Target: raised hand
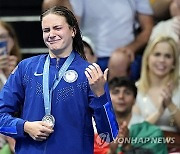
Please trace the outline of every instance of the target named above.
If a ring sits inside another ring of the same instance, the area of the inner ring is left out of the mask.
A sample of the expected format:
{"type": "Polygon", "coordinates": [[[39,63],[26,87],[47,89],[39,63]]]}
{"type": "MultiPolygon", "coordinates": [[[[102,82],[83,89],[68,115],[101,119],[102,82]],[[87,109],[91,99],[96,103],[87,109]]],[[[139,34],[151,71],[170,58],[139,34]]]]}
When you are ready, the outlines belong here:
{"type": "Polygon", "coordinates": [[[5,69],[8,65],[8,56],[6,55],[0,55],[0,69],[5,69]]]}
{"type": "Polygon", "coordinates": [[[8,57],[8,64],[6,68],[6,72],[4,72],[8,75],[13,71],[17,64],[17,57],[13,55],[9,56],[8,57]]]}
{"type": "Polygon", "coordinates": [[[30,122],[26,121],[28,122],[25,122],[24,127],[24,131],[30,135],[28,136],[31,136],[34,140],[38,141],[42,141],[47,139],[50,134],[53,133],[53,130],[51,126],[47,123],[42,121],[38,121],[30,122]]]}
{"type": "Polygon", "coordinates": [[[172,99],[173,87],[172,83],[169,83],[162,89],[161,94],[162,98],[163,98],[162,102],[164,106],[165,107],[166,107],[170,104],[172,103],[172,99]]]}
{"type": "Polygon", "coordinates": [[[0,68],[4,73],[6,76],[7,78],[9,76],[12,71],[13,71],[17,64],[17,57],[13,55],[9,56],[10,55],[0,55],[0,68]]]}
{"type": "Polygon", "coordinates": [[[104,75],[100,67],[96,63],[92,63],[94,64],[88,66],[85,71],[85,74],[88,79],[89,83],[91,89],[97,97],[98,97],[104,94],[104,86],[107,79],[107,75],[108,69],[105,70],[104,75]]]}

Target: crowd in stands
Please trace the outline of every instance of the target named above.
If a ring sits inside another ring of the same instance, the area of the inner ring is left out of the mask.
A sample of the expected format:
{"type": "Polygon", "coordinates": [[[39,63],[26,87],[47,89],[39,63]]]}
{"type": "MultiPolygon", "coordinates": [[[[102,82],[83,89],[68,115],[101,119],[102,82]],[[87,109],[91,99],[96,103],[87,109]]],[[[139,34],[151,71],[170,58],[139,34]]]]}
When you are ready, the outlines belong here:
{"type": "MultiPolygon", "coordinates": [[[[118,137],[114,142],[105,146],[97,144],[97,135],[95,131],[94,154],[117,154],[129,152],[138,154],[145,153],[163,154],[176,152],[180,152],[180,60],[180,0],[114,0],[112,2],[101,0],[44,0],[42,4],[42,11],[54,6],[61,5],[65,6],[71,10],[76,16],[82,32],[82,37],[84,45],[84,50],[87,60],[91,63],[97,63],[103,71],[108,67],[108,82],[110,90],[110,94],[116,116],[120,129],[118,137]],[[119,143],[118,138],[134,138],[160,138],[171,137],[174,143],[156,143],[149,141],[144,144],[136,143],[119,143]]],[[[0,48],[0,89],[4,85],[8,77],[21,59],[20,50],[16,36],[12,26],[0,20],[0,43],[5,41],[7,45],[5,55],[0,48]]],[[[4,147],[8,145],[9,152],[13,154],[15,141],[5,136],[0,136],[0,154],[4,147]]],[[[4,154],[9,153],[5,150],[4,154]]]]}

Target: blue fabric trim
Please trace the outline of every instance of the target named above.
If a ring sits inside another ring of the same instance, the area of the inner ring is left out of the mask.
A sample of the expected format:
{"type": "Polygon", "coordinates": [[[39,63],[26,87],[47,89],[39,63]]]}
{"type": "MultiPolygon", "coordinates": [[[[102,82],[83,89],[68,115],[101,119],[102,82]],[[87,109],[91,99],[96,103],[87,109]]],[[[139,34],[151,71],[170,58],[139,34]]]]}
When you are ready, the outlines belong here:
{"type": "Polygon", "coordinates": [[[24,127],[24,123],[27,121],[21,119],[19,120],[18,121],[16,126],[18,135],[17,137],[25,137],[24,127]]]}
{"type": "Polygon", "coordinates": [[[108,102],[112,102],[111,99],[109,91],[109,87],[107,82],[106,81],[104,88],[108,101],[108,102]]]}
{"type": "Polygon", "coordinates": [[[17,131],[15,126],[11,127],[2,127],[0,128],[0,132],[3,133],[13,134],[17,134],[17,131]]]}
{"type": "Polygon", "coordinates": [[[107,119],[108,119],[111,130],[112,135],[111,133],[113,139],[115,139],[117,137],[119,130],[119,128],[115,118],[115,116],[112,106],[112,104],[108,102],[104,105],[104,108],[106,112],[107,119]]]}

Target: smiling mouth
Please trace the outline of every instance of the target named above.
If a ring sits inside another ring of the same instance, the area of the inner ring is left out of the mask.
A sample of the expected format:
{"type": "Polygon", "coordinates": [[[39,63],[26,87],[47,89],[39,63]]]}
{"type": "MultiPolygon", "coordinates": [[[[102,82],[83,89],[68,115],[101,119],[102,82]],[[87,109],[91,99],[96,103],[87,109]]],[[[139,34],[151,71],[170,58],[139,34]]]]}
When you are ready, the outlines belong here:
{"type": "Polygon", "coordinates": [[[59,41],[60,40],[55,40],[51,41],[48,41],[48,43],[53,44],[59,41]]]}

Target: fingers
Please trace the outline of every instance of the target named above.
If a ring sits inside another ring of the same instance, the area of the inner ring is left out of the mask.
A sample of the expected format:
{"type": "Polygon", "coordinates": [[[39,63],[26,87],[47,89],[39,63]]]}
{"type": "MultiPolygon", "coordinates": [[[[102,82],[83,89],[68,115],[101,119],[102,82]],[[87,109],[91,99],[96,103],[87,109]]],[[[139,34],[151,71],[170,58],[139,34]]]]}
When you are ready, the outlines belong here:
{"type": "Polygon", "coordinates": [[[14,68],[17,64],[17,57],[15,56],[9,56],[8,58],[9,64],[10,66],[14,66],[14,68]]]}
{"type": "Polygon", "coordinates": [[[95,63],[93,63],[93,64],[88,66],[85,71],[85,74],[88,79],[91,85],[92,83],[93,85],[93,81],[95,81],[100,78],[103,77],[103,74],[100,67],[98,67],[100,66],[95,63]]]}
{"type": "Polygon", "coordinates": [[[120,132],[122,132],[126,131],[127,126],[127,122],[125,121],[124,120],[120,126],[120,132]]]}
{"type": "Polygon", "coordinates": [[[47,137],[43,136],[35,136],[37,137],[33,136],[31,137],[36,141],[43,141],[47,139],[47,137]]]}
{"type": "Polygon", "coordinates": [[[85,74],[89,82],[90,87],[93,92],[95,95],[95,96],[99,97],[104,94],[104,86],[106,81],[105,81],[103,73],[100,68],[99,65],[95,64],[97,63],[92,63],[94,64],[88,66],[85,70],[85,74]]]}
{"type": "Polygon", "coordinates": [[[47,133],[42,132],[36,136],[41,137],[42,137],[46,138],[50,135],[47,133]]]}
{"type": "Polygon", "coordinates": [[[120,125],[119,135],[117,136],[121,137],[125,138],[123,137],[128,137],[128,131],[127,122],[125,121],[123,121],[120,125]]]}
{"type": "Polygon", "coordinates": [[[0,67],[1,69],[7,67],[8,60],[7,55],[3,55],[1,56],[0,57],[0,67]]]}
{"type": "Polygon", "coordinates": [[[10,74],[15,67],[16,67],[17,63],[17,57],[15,56],[8,56],[9,65],[8,63],[9,67],[8,68],[9,72],[10,74]]]}
{"type": "Polygon", "coordinates": [[[0,69],[5,69],[7,74],[10,74],[13,69],[14,69],[17,64],[17,57],[15,56],[1,55],[0,58],[0,69]]]}
{"type": "Polygon", "coordinates": [[[36,134],[32,134],[32,138],[37,141],[42,141],[47,139],[52,132],[53,134],[53,130],[46,127],[47,126],[42,126],[38,133],[36,134]]]}
{"type": "Polygon", "coordinates": [[[95,63],[91,64],[96,68],[96,71],[99,72],[97,73],[102,75],[103,74],[101,69],[99,65],[95,63]]]}
{"type": "Polygon", "coordinates": [[[53,129],[50,129],[44,126],[43,126],[41,130],[40,131],[47,134],[51,134],[53,131],[53,129]]]}
{"type": "Polygon", "coordinates": [[[161,94],[163,100],[163,104],[165,108],[166,107],[172,102],[172,98],[173,88],[174,88],[172,83],[170,82],[162,89],[161,94]]]}
{"type": "Polygon", "coordinates": [[[40,121],[41,125],[45,126],[47,128],[52,130],[53,128],[54,127],[50,124],[46,122],[42,121],[41,122],[40,121]]]}
{"type": "Polygon", "coordinates": [[[162,90],[162,95],[165,99],[166,98],[172,97],[173,87],[173,86],[172,82],[170,82],[166,85],[168,86],[165,86],[162,90]]]}
{"type": "Polygon", "coordinates": [[[106,70],[104,72],[104,78],[106,82],[108,78],[108,73],[109,69],[107,67],[106,70]]]}
{"type": "Polygon", "coordinates": [[[29,121],[25,122],[24,127],[24,131],[28,133],[34,140],[38,141],[42,141],[48,138],[48,137],[52,132],[53,134],[54,129],[53,131],[52,127],[50,127],[48,123],[42,121],[28,122],[29,121]]]}
{"type": "Polygon", "coordinates": [[[167,85],[167,86],[171,93],[172,94],[174,87],[173,83],[171,82],[170,81],[167,85]]]}
{"type": "Polygon", "coordinates": [[[98,76],[96,69],[93,65],[89,65],[86,69],[87,73],[88,71],[89,76],[88,76],[91,82],[91,79],[95,79],[99,77],[98,76]]]}
{"type": "Polygon", "coordinates": [[[17,61],[17,57],[13,55],[11,55],[7,58],[12,61],[17,61]]]}

